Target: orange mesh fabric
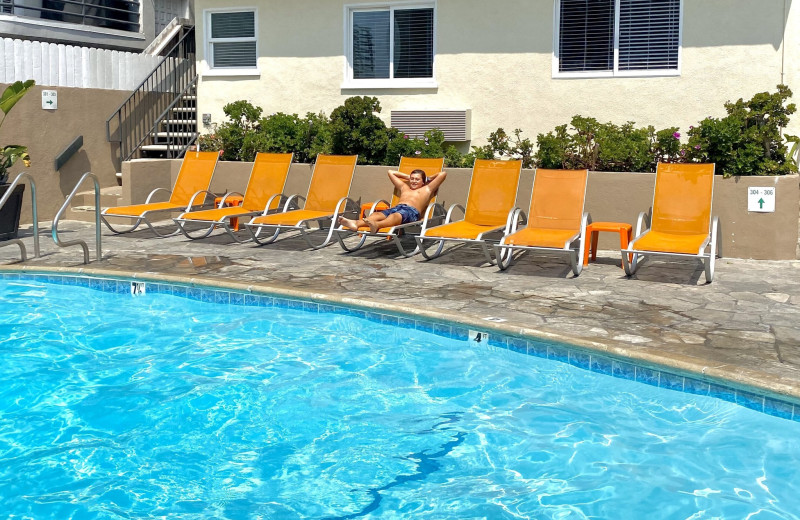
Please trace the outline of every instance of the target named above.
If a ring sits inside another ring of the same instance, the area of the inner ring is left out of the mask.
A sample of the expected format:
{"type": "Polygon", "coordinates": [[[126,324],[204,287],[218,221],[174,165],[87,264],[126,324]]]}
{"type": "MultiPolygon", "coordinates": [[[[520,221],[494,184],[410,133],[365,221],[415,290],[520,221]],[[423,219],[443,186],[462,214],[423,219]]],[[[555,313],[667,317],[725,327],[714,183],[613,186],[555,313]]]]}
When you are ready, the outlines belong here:
{"type": "MultiPolygon", "coordinates": [[[[195,193],[202,190],[208,190],[215,167],[219,157],[219,152],[202,152],[188,151],[185,156],[169,201],[172,204],[186,207],[195,193]]],[[[203,199],[199,197],[196,203],[202,204],[203,199]]]]}
{"type": "Polygon", "coordinates": [[[225,217],[245,214],[250,212],[240,207],[233,206],[235,207],[226,207],[218,209],[213,209],[189,212],[181,215],[181,218],[187,220],[192,220],[214,222],[220,221],[225,217]]]}
{"type": "MultiPolygon", "coordinates": [[[[270,197],[283,191],[292,160],[292,154],[258,153],[256,157],[244,196],[242,207],[251,212],[263,211],[270,197]]],[[[270,209],[276,209],[280,202],[276,197],[270,209]]]]}
{"type": "Polygon", "coordinates": [[[709,233],[714,175],[714,164],[673,164],[659,163],[657,169],[651,230],[669,234],[688,235],[705,235],[709,233]]]}
{"type": "Polygon", "coordinates": [[[317,159],[312,176],[307,198],[304,206],[306,210],[321,212],[328,214],[333,213],[339,200],[348,195],[357,159],[357,156],[340,156],[319,154],[317,159]]]}
{"type": "Polygon", "coordinates": [[[656,231],[649,231],[640,239],[635,242],[634,249],[638,251],[646,251],[689,254],[696,255],[701,254],[704,247],[705,242],[709,237],[708,233],[695,235],[683,234],[675,234],[663,233],[656,231]]]}
{"type": "Polygon", "coordinates": [[[156,203],[124,206],[111,208],[107,208],[104,212],[105,215],[111,215],[135,217],[140,217],[143,213],[151,211],[158,211],[173,210],[180,211],[185,209],[185,205],[178,205],[167,202],[160,202],[156,203]]]}
{"type": "Polygon", "coordinates": [[[465,220],[475,225],[495,227],[505,225],[509,211],[515,206],[517,188],[522,164],[520,160],[506,161],[477,159],[474,164],[469,194],[467,202],[465,220]]]}
{"type": "Polygon", "coordinates": [[[250,222],[253,224],[272,225],[295,226],[299,222],[305,220],[314,220],[332,216],[333,211],[313,211],[302,209],[300,210],[294,210],[282,213],[278,213],[267,215],[257,217],[250,222]]]}
{"type": "Polygon", "coordinates": [[[500,226],[487,226],[475,224],[463,220],[434,227],[424,234],[425,237],[439,238],[462,239],[468,240],[477,238],[481,233],[485,233],[505,226],[505,219],[500,226]]]}
{"type": "Polygon", "coordinates": [[[544,228],[533,228],[527,227],[508,236],[504,243],[508,245],[531,247],[565,248],[578,234],[579,230],[550,229],[544,228]]]}
{"type": "Polygon", "coordinates": [[[535,173],[531,203],[528,214],[528,227],[533,228],[570,230],[579,233],[584,207],[585,195],[588,176],[588,170],[559,170],[537,169],[535,173]]]}

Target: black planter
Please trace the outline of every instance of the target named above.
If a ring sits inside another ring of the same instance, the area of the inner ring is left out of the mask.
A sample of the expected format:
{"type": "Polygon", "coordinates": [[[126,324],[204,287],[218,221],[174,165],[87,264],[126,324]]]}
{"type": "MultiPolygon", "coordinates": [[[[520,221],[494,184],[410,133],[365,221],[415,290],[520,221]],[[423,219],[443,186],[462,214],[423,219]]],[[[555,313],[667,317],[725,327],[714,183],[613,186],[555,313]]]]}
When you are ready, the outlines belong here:
{"type": "MultiPolygon", "coordinates": [[[[0,241],[12,239],[17,237],[22,206],[23,196],[25,185],[20,183],[15,188],[9,198],[0,210],[0,241]]],[[[0,184],[0,198],[2,198],[11,184],[0,184]]]]}

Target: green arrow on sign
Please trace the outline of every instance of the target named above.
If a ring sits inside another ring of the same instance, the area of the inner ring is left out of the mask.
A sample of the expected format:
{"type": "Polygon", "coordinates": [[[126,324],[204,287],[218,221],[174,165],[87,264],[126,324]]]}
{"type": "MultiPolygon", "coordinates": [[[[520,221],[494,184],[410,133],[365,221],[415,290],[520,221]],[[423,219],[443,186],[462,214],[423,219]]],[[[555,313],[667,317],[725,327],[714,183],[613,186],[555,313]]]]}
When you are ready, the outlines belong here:
{"type": "Polygon", "coordinates": [[[757,201],[760,205],[760,209],[763,209],[763,205],[765,202],[762,197],[761,199],[760,197],[759,201],[757,201]]]}
{"type": "Polygon", "coordinates": [[[54,104],[53,103],[53,101],[52,100],[48,100],[46,103],[50,105],[54,104]]]}

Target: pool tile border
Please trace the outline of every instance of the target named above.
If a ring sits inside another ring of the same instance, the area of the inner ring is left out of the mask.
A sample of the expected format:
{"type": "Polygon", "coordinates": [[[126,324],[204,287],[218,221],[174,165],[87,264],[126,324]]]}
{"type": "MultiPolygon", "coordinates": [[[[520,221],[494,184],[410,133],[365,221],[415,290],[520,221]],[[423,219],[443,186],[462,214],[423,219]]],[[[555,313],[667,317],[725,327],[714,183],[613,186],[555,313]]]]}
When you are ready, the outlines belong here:
{"type": "Polygon", "coordinates": [[[800,422],[800,404],[756,392],[669,371],[661,368],[647,367],[551,340],[543,339],[530,339],[483,328],[478,324],[468,326],[454,323],[448,323],[429,318],[422,319],[388,312],[384,313],[333,303],[323,303],[288,297],[262,294],[240,290],[208,287],[176,282],[165,283],[143,279],[82,274],[77,276],[47,273],[19,272],[0,272],[0,280],[41,282],[82,287],[118,294],[131,293],[131,283],[143,283],[148,294],[168,294],[198,301],[240,306],[270,307],[303,310],[308,312],[345,314],[374,322],[413,329],[460,341],[468,341],[470,330],[490,333],[488,346],[565,363],[587,371],[670,390],[718,398],[775,417],[800,422]]]}

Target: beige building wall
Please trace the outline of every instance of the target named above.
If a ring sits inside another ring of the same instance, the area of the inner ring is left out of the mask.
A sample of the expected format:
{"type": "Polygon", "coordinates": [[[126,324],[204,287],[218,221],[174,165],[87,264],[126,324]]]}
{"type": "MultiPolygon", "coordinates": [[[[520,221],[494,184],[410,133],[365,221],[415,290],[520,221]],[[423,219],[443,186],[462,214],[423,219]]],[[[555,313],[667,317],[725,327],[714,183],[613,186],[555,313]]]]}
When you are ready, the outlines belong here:
{"type": "MultiPolygon", "coordinates": [[[[38,216],[40,221],[51,220],[83,174],[89,170],[99,177],[101,187],[117,186],[118,145],[107,142],[105,121],[130,94],[126,91],[40,86],[36,85],[13,108],[3,123],[0,133],[0,145],[17,144],[27,146],[31,160],[31,168],[25,168],[21,161],[17,161],[11,172],[9,183],[22,171],[29,173],[36,183],[38,216]],[[55,170],[54,159],[79,136],[83,136],[83,145],[61,169],[55,170]],[[44,89],[57,91],[57,110],[42,110],[42,93],[44,89]]],[[[21,224],[32,223],[30,189],[27,185],[23,201],[21,224]]],[[[92,190],[91,180],[84,185],[85,190],[92,190]]],[[[0,93],[6,88],[8,84],[0,84],[0,93]]]]}
{"type": "MultiPolygon", "coordinates": [[[[199,73],[199,112],[211,114],[213,123],[224,122],[223,105],[243,98],[263,108],[266,114],[280,111],[290,113],[329,112],[352,95],[378,96],[383,108],[382,116],[388,123],[391,110],[428,109],[472,109],[472,145],[483,144],[490,133],[501,126],[508,132],[519,127],[531,140],[578,115],[619,123],[630,121],[659,128],[678,126],[683,132],[706,116],[724,116],[724,102],[749,97],[758,92],[772,90],[783,80],[800,95],[800,7],[791,0],[683,0],[681,75],[660,77],[553,79],[554,0],[505,0],[488,4],[483,0],[437,0],[435,73],[438,89],[344,89],[344,5],[360,3],[325,0],[246,2],[242,0],[197,0],[199,73]],[[202,19],[204,9],[240,6],[258,8],[258,77],[215,76],[208,74],[202,19]]],[[[795,116],[788,133],[800,134],[800,115],[795,116]]]]}

